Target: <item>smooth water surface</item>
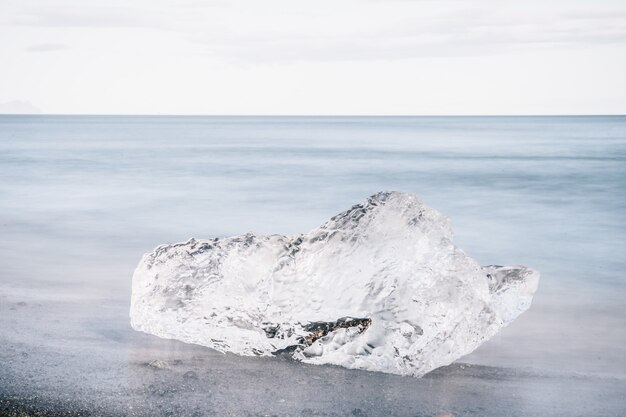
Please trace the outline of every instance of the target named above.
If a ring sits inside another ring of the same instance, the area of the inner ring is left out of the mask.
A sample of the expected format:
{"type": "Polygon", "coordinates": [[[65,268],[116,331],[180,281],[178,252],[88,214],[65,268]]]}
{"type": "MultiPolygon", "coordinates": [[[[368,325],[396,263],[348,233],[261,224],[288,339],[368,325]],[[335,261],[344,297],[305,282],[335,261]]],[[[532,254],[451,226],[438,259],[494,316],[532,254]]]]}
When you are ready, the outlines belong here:
{"type": "Polygon", "coordinates": [[[498,415],[557,415],[626,414],[626,361],[626,117],[202,117],[0,116],[0,348],[0,396],[21,402],[27,393],[40,392],[49,406],[70,391],[74,409],[85,406],[94,395],[103,399],[99,413],[141,413],[153,397],[181,388],[174,382],[154,394],[154,371],[144,364],[163,355],[214,383],[212,398],[207,384],[199,384],[200,396],[189,410],[175,393],[159,412],[181,414],[192,409],[205,414],[227,409],[234,415],[276,414],[309,415],[395,415],[498,415]],[[541,285],[532,308],[499,335],[460,362],[481,366],[452,368],[420,381],[324,367],[320,370],[287,363],[226,356],[235,376],[214,378],[221,355],[205,349],[159,340],[130,330],[127,316],[132,272],[142,254],[160,244],[248,232],[289,234],[308,230],[381,189],[412,192],[452,219],[458,246],[484,264],[524,264],[542,272],[541,285]],[[312,401],[323,387],[304,385],[300,396],[278,399],[262,390],[281,387],[271,375],[286,382],[295,372],[335,379],[325,401],[312,401]],[[358,381],[377,380],[395,393],[367,404],[373,394],[358,381]],[[505,399],[492,397],[494,388],[506,391],[505,399]],[[578,402],[566,401],[566,392],[577,392],[578,402]],[[252,384],[234,384],[232,378],[243,378],[252,384]],[[257,402],[242,404],[242,397],[257,402]]]}

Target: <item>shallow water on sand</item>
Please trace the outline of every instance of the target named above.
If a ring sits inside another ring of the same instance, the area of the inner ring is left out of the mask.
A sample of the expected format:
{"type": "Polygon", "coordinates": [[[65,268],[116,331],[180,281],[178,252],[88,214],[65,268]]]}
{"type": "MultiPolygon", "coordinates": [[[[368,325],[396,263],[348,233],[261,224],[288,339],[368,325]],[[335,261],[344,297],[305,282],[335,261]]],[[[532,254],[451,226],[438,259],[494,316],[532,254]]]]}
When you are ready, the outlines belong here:
{"type": "Polygon", "coordinates": [[[114,414],[162,414],[305,415],[484,415],[625,415],[626,409],[626,309],[626,133],[626,117],[314,117],[150,117],[0,116],[0,404],[40,406],[114,414]],[[451,366],[421,380],[257,358],[241,358],[132,332],[127,315],[132,271],[142,255],[158,244],[248,232],[288,234],[308,230],[379,190],[411,191],[452,219],[458,245],[482,264],[525,264],[543,273],[534,306],[504,331],[460,362],[474,366],[451,366]],[[166,370],[145,365],[156,358],[168,362],[166,370]]]}

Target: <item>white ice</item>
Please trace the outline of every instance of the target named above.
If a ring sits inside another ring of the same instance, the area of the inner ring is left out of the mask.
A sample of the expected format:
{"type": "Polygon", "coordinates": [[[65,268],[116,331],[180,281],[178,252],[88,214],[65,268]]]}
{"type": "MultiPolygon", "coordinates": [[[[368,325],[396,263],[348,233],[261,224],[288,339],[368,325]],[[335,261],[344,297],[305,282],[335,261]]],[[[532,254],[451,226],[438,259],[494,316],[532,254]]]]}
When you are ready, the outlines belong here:
{"type": "Polygon", "coordinates": [[[481,266],[454,245],[449,220],[437,211],[425,205],[413,193],[381,192],[335,216],[321,226],[307,233],[289,237],[280,235],[260,236],[251,233],[223,239],[191,240],[184,243],[160,246],[142,258],[133,276],[130,317],[132,328],[159,336],[207,346],[220,351],[246,355],[285,354],[307,363],[340,365],[344,367],[406,375],[419,376],[468,354],[529,308],[539,280],[538,272],[522,266],[481,266]]]}

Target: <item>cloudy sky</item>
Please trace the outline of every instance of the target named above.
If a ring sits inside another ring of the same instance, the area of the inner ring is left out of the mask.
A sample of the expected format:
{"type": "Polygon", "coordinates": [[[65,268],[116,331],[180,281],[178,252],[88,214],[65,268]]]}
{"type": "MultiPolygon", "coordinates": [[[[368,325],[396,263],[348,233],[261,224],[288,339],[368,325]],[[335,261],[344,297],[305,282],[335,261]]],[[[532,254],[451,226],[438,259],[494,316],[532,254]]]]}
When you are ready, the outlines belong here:
{"type": "Polygon", "coordinates": [[[626,1],[620,0],[523,0],[323,0],[311,1],[285,0],[188,0],[184,1],[160,0],[1,0],[0,7],[0,111],[42,111],[46,113],[95,114],[622,114],[626,113],[626,1]]]}

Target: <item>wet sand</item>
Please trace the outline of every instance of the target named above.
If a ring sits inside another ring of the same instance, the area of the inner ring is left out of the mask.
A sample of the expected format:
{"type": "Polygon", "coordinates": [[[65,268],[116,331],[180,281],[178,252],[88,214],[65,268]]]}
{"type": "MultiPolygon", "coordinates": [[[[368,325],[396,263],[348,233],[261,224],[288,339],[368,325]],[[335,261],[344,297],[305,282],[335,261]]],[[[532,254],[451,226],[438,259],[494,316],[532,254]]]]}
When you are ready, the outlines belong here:
{"type": "Polygon", "coordinates": [[[613,377],[495,367],[458,363],[437,370],[420,379],[325,366],[307,365],[281,358],[252,358],[220,353],[207,348],[164,339],[133,331],[128,324],[126,302],[104,298],[84,299],[30,297],[4,290],[0,295],[0,398],[0,415],[137,416],[163,415],[192,416],[436,416],[444,415],[463,416],[621,416],[626,414],[626,380],[613,377]]]}

